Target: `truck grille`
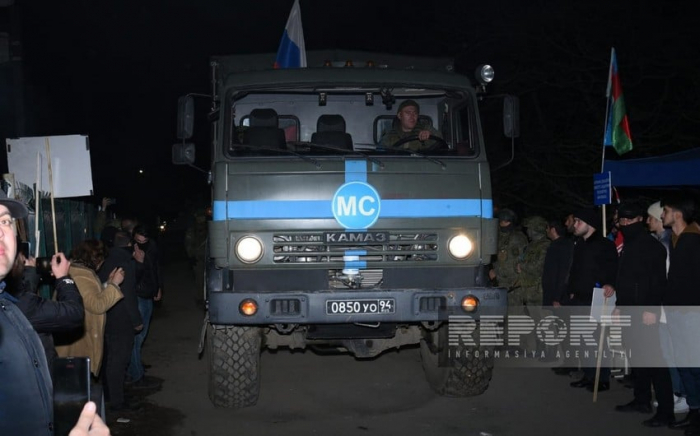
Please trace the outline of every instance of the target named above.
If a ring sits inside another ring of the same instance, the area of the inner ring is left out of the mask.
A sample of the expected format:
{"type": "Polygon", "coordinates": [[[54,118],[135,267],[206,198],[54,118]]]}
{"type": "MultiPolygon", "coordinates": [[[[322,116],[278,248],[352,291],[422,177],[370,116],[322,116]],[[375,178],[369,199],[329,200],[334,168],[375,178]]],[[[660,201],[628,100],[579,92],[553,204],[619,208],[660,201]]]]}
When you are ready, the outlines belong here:
{"type": "Polygon", "coordinates": [[[381,243],[373,242],[365,244],[355,243],[326,245],[323,241],[323,233],[273,234],[273,259],[275,263],[336,264],[341,268],[346,261],[345,255],[349,252],[366,252],[366,254],[357,255],[352,253],[356,261],[373,262],[405,262],[438,261],[438,235],[434,233],[390,233],[388,242],[381,243]]]}

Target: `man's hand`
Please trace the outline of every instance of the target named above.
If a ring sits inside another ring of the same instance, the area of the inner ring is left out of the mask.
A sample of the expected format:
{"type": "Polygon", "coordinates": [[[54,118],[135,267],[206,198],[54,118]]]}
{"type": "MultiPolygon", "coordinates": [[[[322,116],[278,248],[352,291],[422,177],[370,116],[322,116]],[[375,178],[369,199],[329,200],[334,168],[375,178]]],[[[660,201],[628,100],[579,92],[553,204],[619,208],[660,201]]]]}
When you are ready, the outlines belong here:
{"type": "Polygon", "coordinates": [[[656,324],[657,320],[657,317],[655,313],[646,311],[644,312],[643,313],[643,323],[646,325],[651,325],[656,324]]]}
{"type": "Polygon", "coordinates": [[[159,288],[157,293],[155,297],[153,297],[153,300],[157,302],[157,301],[161,301],[162,297],[162,290],[163,289],[159,288]]]}
{"type": "Polygon", "coordinates": [[[423,141],[428,140],[431,134],[432,133],[428,130],[423,130],[419,132],[418,137],[420,141],[423,141]]]}
{"type": "Polygon", "coordinates": [[[96,404],[91,401],[86,403],[82,411],[74,428],[70,431],[69,436],[110,436],[111,432],[96,412],[96,404]]]}
{"type": "Polygon", "coordinates": [[[134,249],[133,256],[136,261],[140,263],[143,263],[145,258],[145,251],[141,249],[138,245],[134,245],[134,249]]]}
{"type": "Polygon", "coordinates": [[[491,280],[495,280],[496,279],[496,275],[495,270],[491,269],[488,274],[489,274],[489,277],[491,280]]]}
{"type": "Polygon", "coordinates": [[[552,304],[552,306],[557,308],[561,307],[561,303],[557,301],[553,301],[552,304]]]}
{"type": "Polygon", "coordinates": [[[139,325],[135,327],[134,328],[135,331],[139,332],[143,330],[144,325],[142,324],[139,325]]]}
{"type": "Polygon", "coordinates": [[[604,294],[605,297],[608,298],[613,297],[611,296],[615,293],[615,289],[610,285],[607,285],[607,284],[603,286],[604,294]]]}
{"type": "Polygon", "coordinates": [[[111,271],[108,278],[108,282],[111,282],[117,285],[119,285],[123,282],[125,273],[124,274],[124,270],[120,267],[116,267],[112,272],[111,271]]]}
{"type": "Polygon", "coordinates": [[[106,197],[105,196],[102,200],[102,211],[105,211],[109,205],[110,206],[112,204],[112,200],[110,198],[106,197]]]}
{"type": "Polygon", "coordinates": [[[51,263],[51,267],[54,278],[60,278],[65,277],[69,274],[70,262],[66,258],[62,252],[60,252],[52,256],[51,263]]]}

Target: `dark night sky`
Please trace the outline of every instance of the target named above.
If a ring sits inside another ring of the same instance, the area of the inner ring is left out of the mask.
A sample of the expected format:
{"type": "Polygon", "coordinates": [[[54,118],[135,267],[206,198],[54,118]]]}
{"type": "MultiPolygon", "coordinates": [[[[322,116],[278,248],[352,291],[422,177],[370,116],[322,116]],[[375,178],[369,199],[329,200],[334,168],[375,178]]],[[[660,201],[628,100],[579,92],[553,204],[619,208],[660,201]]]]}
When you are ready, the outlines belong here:
{"type": "MultiPolygon", "coordinates": [[[[191,92],[209,93],[208,57],[212,55],[276,51],[293,0],[259,1],[207,0],[75,1],[20,1],[26,80],[40,131],[28,132],[31,136],[80,133],[90,135],[95,195],[118,197],[122,211],[140,209],[146,204],[156,204],[160,214],[171,215],[180,205],[162,199],[192,196],[197,191],[202,199],[208,192],[202,174],[190,168],[173,166],[170,162],[170,147],[175,140],[176,97],[191,92]]],[[[626,55],[640,57],[654,32],[644,26],[680,26],[674,40],[658,41],[659,49],[670,50],[684,41],[682,13],[669,12],[679,9],[650,2],[605,2],[597,0],[586,3],[498,1],[482,5],[457,0],[423,1],[372,1],[300,0],[307,50],[331,48],[361,49],[411,54],[450,56],[463,53],[480,55],[474,64],[489,61],[506,73],[499,78],[507,84],[520,66],[514,59],[524,56],[523,49],[537,51],[538,38],[547,38],[546,29],[570,29],[579,44],[595,46],[590,62],[604,68],[612,44],[627,49],[626,55]],[[604,17],[614,12],[622,19],[640,21],[640,32],[621,32],[615,27],[596,26],[596,17],[604,17]],[[525,44],[521,35],[534,39],[525,44]]],[[[207,129],[200,129],[196,138],[199,148],[207,147],[207,129]]]]}

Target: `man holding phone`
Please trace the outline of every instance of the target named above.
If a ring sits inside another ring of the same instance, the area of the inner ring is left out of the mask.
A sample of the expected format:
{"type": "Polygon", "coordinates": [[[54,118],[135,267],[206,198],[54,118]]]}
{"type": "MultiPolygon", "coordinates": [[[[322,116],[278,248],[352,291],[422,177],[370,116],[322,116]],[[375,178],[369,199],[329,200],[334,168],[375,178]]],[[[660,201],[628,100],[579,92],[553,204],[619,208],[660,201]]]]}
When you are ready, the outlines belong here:
{"type": "MultiPolygon", "coordinates": [[[[16,305],[16,299],[4,291],[5,284],[4,280],[13,267],[17,253],[16,220],[28,216],[27,207],[19,201],[8,198],[5,192],[0,188],[0,329],[2,336],[0,343],[0,356],[2,356],[2,370],[0,374],[0,435],[53,435],[53,389],[45,354],[38,336],[27,319],[16,305]]],[[[71,432],[72,436],[91,435],[109,435],[109,429],[104,433],[102,420],[96,415],[90,414],[94,405],[85,407],[78,422],[82,424],[71,432]]]]}

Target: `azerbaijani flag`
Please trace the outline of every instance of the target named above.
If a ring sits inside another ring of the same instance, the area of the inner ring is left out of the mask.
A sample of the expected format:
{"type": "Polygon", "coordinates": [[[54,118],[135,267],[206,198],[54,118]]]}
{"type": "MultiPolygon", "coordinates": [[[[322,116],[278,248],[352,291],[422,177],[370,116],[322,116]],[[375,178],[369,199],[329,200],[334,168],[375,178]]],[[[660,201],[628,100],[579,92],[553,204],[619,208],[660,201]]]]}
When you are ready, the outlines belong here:
{"type": "Polygon", "coordinates": [[[609,77],[606,94],[608,101],[608,116],[606,123],[604,142],[604,146],[612,146],[620,156],[621,155],[632,150],[633,148],[629,123],[619,76],[615,49],[613,48],[611,54],[611,59],[609,73],[609,77]]]}
{"type": "Polygon", "coordinates": [[[303,33],[299,3],[299,0],[295,0],[287,22],[285,28],[280,44],[274,66],[274,68],[306,68],[307,66],[304,37],[303,33]]]}

